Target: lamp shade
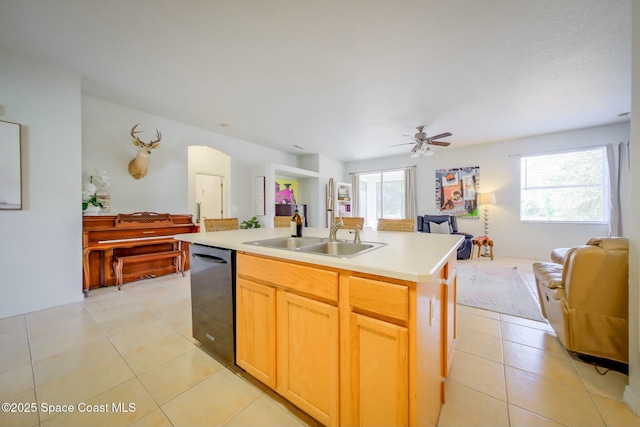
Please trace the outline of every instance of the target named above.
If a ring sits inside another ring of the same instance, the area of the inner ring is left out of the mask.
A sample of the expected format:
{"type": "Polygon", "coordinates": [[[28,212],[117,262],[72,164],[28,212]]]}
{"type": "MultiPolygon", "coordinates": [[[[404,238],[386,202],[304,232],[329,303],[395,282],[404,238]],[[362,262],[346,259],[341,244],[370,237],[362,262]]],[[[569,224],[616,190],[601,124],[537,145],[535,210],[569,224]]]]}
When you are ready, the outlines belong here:
{"type": "Polygon", "coordinates": [[[411,153],[410,157],[414,158],[418,158],[418,157],[422,158],[425,156],[430,156],[434,154],[430,149],[430,147],[427,147],[426,150],[422,147],[421,147],[411,153]]]}
{"type": "Polygon", "coordinates": [[[491,193],[480,193],[478,196],[478,205],[481,205],[496,204],[496,197],[494,192],[489,192],[491,193]]]}

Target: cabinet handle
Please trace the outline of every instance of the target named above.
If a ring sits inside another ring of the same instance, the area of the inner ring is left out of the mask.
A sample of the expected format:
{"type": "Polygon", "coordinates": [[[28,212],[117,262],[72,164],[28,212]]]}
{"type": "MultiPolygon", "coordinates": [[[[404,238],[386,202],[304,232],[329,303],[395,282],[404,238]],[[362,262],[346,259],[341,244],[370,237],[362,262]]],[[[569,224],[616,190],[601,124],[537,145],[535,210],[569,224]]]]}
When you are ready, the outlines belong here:
{"type": "Polygon", "coordinates": [[[221,258],[214,256],[205,254],[193,253],[192,252],[192,257],[195,259],[204,261],[205,262],[221,264],[225,264],[228,262],[227,261],[221,258]]]}
{"type": "Polygon", "coordinates": [[[435,298],[433,295],[431,298],[430,296],[429,307],[430,311],[429,322],[429,326],[432,326],[435,318],[435,298]]]}

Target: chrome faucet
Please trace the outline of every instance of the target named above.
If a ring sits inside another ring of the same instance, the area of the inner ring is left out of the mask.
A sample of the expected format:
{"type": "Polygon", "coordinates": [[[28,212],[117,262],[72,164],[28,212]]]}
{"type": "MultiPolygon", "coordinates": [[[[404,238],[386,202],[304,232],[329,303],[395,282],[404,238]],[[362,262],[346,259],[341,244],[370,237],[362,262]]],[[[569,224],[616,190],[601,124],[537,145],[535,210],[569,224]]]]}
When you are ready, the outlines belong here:
{"type": "Polygon", "coordinates": [[[329,178],[328,184],[327,195],[327,213],[331,213],[330,217],[329,218],[329,222],[330,226],[332,225],[335,219],[334,210],[334,192],[333,188],[334,186],[333,182],[333,178],[329,178]]]}
{"type": "Polygon", "coordinates": [[[334,220],[331,227],[329,237],[329,241],[337,241],[337,239],[336,235],[338,230],[343,227],[344,223],[343,224],[342,216],[340,216],[338,221],[334,220]]]}
{"type": "Polygon", "coordinates": [[[337,230],[341,228],[344,225],[342,219],[341,214],[339,220],[340,221],[336,221],[334,210],[334,187],[333,178],[329,178],[328,184],[327,195],[327,212],[331,214],[328,219],[330,227],[329,241],[335,241],[337,240],[336,236],[337,230]]]}

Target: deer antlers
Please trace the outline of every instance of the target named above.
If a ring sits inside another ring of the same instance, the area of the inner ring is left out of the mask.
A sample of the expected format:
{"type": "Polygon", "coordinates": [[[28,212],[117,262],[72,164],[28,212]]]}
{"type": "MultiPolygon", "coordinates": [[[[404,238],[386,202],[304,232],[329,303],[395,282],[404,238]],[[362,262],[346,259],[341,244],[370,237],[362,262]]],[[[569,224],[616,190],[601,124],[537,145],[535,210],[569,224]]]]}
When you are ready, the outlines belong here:
{"type": "Polygon", "coordinates": [[[139,124],[136,124],[131,130],[131,135],[133,139],[133,144],[138,147],[138,152],[135,158],[130,161],[128,168],[130,173],[135,179],[139,179],[145,176],[148,171],[148,157],[152,149],[155,149],[159,147],[162,136],[160,132],[156,129],[156,139],[149,142],[150,143],[145,143],[136,136],[137,133],[143,132],[135,130],[139,124]]]}
{"type": "Polygon", "coordinates": [[[152,145],[157,143],[161,140],[162,136],[160,132],[156,129],[156,137],[157,139],[152,141],[147,144],[141,141],[135,134],[140,133],[144,131],[136,131],[137,126],[140,124],[138,122],[131,130],[131,136],[133,137],[134,141],[133,140],[134,145],[139,146],[147,146],[151,148],[157,148],[158,144],[154,147],[152,147],[152,145]]]}

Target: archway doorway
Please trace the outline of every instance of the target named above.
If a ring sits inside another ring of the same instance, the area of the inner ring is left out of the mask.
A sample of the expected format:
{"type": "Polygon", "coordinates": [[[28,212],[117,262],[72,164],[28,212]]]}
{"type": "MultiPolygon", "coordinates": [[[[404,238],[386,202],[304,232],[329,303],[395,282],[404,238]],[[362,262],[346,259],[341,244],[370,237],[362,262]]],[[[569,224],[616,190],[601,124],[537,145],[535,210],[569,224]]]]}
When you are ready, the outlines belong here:
{"type": "MultiPolygon", "coordinates": [[[[216,149],[206,146],[188,146],[188,172],[189,210],[194,218],[194,222],[201,225],[204,218],[219,218],[228,217],[229,208],[230,168],[230,156],[216,149]]],[[[205,231],[203,226],[200,231],[205,231]]]]}

